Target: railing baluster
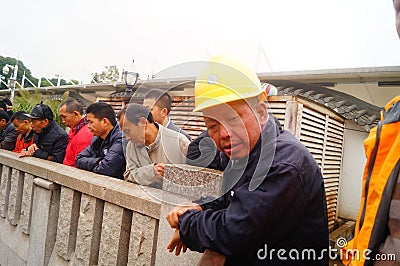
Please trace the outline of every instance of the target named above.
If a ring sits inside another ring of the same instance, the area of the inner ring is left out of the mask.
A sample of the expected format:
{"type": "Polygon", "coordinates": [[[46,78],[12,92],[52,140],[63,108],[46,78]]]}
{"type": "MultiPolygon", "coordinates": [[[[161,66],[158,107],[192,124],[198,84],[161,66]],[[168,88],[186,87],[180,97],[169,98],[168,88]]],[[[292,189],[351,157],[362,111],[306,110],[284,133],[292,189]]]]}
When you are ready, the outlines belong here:
{"type": "Polygon", "coordinates": [[[78,192],[66,187],[61,187],[60,208],[59,214],[57,235],[56,244],[56,248],[57,254],[69,262],[71,254],[74,251],[76,242],[78,222],[79,218],[79,213],[81,198],[81,193],[78,192]]]}
{"type": "Polygon", "coordinates": [[[16,169],[12,169],[11,180],[11,186],[9,200],[9,205],[8,218],[11,224],[16,225],[18,224],[21,212],[22,197],[23,185],[24,173],[16,169]]]}

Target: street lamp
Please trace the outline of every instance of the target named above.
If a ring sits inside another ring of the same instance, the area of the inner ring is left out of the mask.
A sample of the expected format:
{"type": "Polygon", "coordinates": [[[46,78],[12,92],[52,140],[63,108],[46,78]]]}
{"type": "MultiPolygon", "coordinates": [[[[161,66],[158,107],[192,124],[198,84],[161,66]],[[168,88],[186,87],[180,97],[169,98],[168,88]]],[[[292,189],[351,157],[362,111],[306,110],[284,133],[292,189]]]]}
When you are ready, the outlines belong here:
{"type": "Polygon", "coordinates": [[[14,71],[12,75],[8,80],[8,86],[11,91],[10,99],[11,101],[13,100],[15,91],[16,83],[18,68],[17,62],[14,66],[7,64],[3,67],[2,71],[4,75],[8,75],[10,68],[14,71]]]}
{"type": "Polygon", "coordinates": [[[134,90],[133,89],[137,82],[139,77],[139,73],[126,71],[123,71],[122,75],[125,82],[126,86],[125,92],[130,93],[134,90]]]}

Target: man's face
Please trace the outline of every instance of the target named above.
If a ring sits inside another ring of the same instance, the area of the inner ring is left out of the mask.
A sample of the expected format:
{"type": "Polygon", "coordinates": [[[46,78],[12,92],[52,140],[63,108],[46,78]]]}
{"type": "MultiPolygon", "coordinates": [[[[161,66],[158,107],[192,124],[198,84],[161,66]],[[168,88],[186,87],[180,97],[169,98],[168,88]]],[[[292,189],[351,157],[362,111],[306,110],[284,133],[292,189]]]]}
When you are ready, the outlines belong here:
{"type": "Polygon", "coordinates": [[[136,125],[128,120],[127,118],[124,122],[124,124],[123,131],[127,140],[132,142],[133,143],[138,146],[142,146],[145,145],[145,133],[146,123],[142,121],[139,121],[138,125],[136,125]]]}
{"type": "Polygon", "coordinates": [[[32,128],[30,122],[27,120],[22,120],[14,119],[13,122],[13,124],[15,128],[18,133],[24,135],[28,134],[31,130],[32,128]]]}
{"type": "Polygon", "coordinates": [[[48,119],[30,119],[30,123],[34,132],[40,134],[43,128],[47,127],[48,123],[49,123],[48,119]]]}
{"type": "Polygon", "coordinates": [[[396,21],[396,26],[398,35],[400,38],[400,0],[394,0],[393,3],[395,11],[396,21]]]}
{"type": "Polygon", "coordinates": [[[143,102],[143,106],[150,110],[152,114],[154,121],[158,123],[159,124],[163,125],[166,115],[166,109],[164,108],[162,109],[158,107],[155,103],[156,103],[155,99],[150,98],[146,98],[143,102]]]}
{"type": "Polygon", "coordinates": [[[80,121],[80,117],[78,112],[67,112],[67,108],[66,105],[63,105],[59,110],[59,116],[61,117],[62,121],[63,124],[70,128],[71,128],[75,127],[78,122],[80,121]]]}
{"type": "Polygon", "coordinates": [[[100,120],[95,117],[92,113],[88,113],[90,114],[87,114],[88,127],[91,132],[94,136],[102,136],[104,133],[105,135],[107,125],[105,121],[105,118],[100,120]]]}
{"type": "Polygon", "coordinates": [[[241,159],[248,155],[258,141],[264,122],[259,122],[266,120],[265,115],[262,110],[254,111],[252,109],[245,101],[241,100],[222,104],[208,108],[203,111],[205,118],[205,122],[209,135],[213,140],[219,150],[223,152],[231,159],[241,159]]]}
{"type": "Polygon", "coordinates": [[[6,127],[7,123],[8,122],[4,119],[1,119],[0,122],[0,130],[1,130],[6,127]]]}

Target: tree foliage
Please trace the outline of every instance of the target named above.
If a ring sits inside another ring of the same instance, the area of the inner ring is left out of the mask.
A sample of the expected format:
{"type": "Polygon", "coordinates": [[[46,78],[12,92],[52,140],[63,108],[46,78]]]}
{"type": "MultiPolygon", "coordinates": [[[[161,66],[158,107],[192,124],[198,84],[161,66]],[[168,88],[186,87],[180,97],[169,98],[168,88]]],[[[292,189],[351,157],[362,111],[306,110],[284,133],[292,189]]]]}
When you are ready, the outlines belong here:
{"type": "Polygon", "coordinates": [[[52,94],[42,95],[41,91],[38,89],[32,92],[25,90],[20,90],[17,92],[13,101],[13,111],[23,111],[26,113],[30,113],[30,112],[34,106],[42,101],[52,109],[54,115],[54,119],[61,127],[66,128],[62,123],[58,113],[58,110],[61,103],[67,99],[69,95],[68,91],[63,94],[52,94]]]}
{"type": "MultiPolygon", "coordinates": [[[[2,80],[7,83],[9,78],[13,76],[14,71],[11,67],[8,74],[4,75],[2,72],[3,67],[7,65],[7,64],[14,67],[16,63],[18,65],[17,78],[17,82],[22,85],[22,78],[25,71],[25,77],[28,79],[36,86],[38,85],[38,78],[33,76],[31,70],[26,67],[22,61],[18,61],[14,58],[0,56],[0,75],[2,76],[2,80]]],[[[52,78],[48,81],[44,78],[42,78],[40,87],[57,86],[58,80],[57,78],[52,78]]],[[[79,84],[78,80],[67,81],[64,79],[60,79],[60,85],[70,85],[79,84]]],[[[6,85],[0,82],[0,89],[7,89],[6,85]]],[[[24,87],[32,87],[32,84],[26,81],[24,87]]]]}
{"type": "Polygon", "coordinates": [[[114,66],[106,66],[104,70],[102,72],[98,73],[97,72],[90,74],[92,75],[92,79],[91,83],[105,83],[118,81],[119,77],[119,71],[116,65],[112,65],[114,66]]]}
{"type": "MultiPolygon", "coordinates": [[[[38,80],[38,79],[32,76],[31,70],[26,67],[23,62],[19,61],[18,62],[16,58],[6,57],[0,56],[0,73],[2,77],[4,77],[3,81],[6,83],[10,77],[12,77],[14,70],[10,68],[10,70],[8,74],[7,75],[3,74],[2,70],[7,64],[11,66],[15,66],[16,63],[18,65],[17,78],[18,83],[21,84],[22,82],[22,78],[25,71],[25,76],[35,84],[37,84],[38,80]]],[[[1,89],[5,89],[7,88],[2,82],[0,88],[1,89]]]]}

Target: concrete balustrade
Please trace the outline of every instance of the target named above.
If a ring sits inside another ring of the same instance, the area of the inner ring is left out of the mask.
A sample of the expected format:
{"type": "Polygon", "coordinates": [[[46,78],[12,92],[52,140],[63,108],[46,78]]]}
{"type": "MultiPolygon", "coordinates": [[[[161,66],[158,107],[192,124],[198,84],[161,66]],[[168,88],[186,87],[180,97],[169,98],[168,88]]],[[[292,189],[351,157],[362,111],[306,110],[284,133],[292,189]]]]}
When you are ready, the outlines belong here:
{"type": "Polygon", "coordinates": [[[199,171],[199,168],[186,166],[167,166],[163,190],[145,187],[108,177],[34,158],[18,158],[16,153],[0,150],[0,265],[169,265],[173,262],[182,265],[196,265],[200,258],[200,254],[191,251],[177,258],[165,249],[173,230],[165,220],[166,213],[176,204],[180,204],[205,195],[217,195],[220,184],[220,173],[213,171],[199,171]]]}

